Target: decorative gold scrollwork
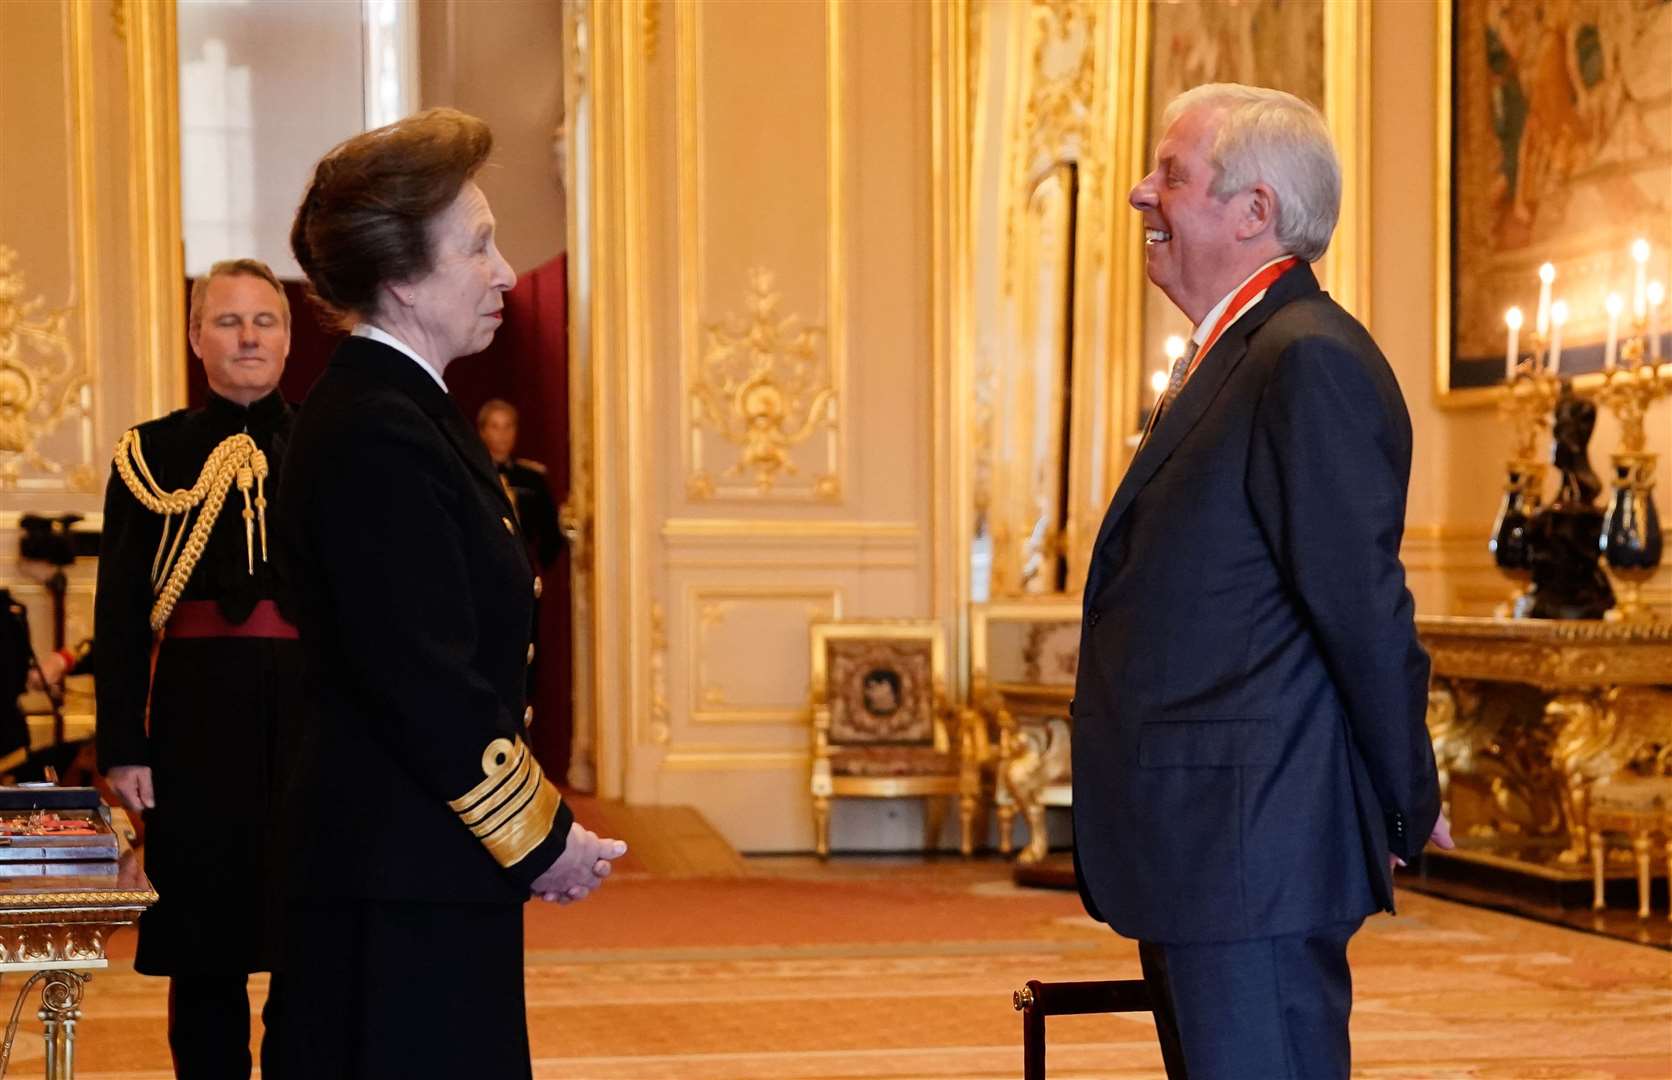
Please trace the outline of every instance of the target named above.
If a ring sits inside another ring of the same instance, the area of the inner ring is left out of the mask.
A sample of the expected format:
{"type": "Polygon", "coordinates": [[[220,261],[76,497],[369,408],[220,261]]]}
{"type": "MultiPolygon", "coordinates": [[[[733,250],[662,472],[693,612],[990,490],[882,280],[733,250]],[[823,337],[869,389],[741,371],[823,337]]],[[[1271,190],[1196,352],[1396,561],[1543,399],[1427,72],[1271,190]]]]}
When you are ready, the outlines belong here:
{"type": "Polygon", "coordinates": [[[668,686],[668,653],[669,643],[665,608],[659,600],[651,604],[650,661],[652,693],[650,735],[655,744],[665,746],[671,742],[670,710],[668,686]]]}
{"type": "MultiPolygon", "coordinates": [[[[1104,162],[1108,149],[1098,123],[1098,37],[1105,5],[1079,0],[1036,0],[1030,14],[1029,40],[1032,44],[1025,111],[1014,140],[1012,194],[1006,224],[1005,288],[1008,293],[1016,286],[1022,224],[1027,202],[1021,195],[1044,163],[1055,160],[1075,162],[1079,170],[1080,211],[1085,221],[1075,230],[1082,236],[1098,236],[1103,216],[1101,193],[1104,162]]],[[[1099,263],[1105,255],[1102,245],[1093,244],[1091,255],[1099,263]]]]}
{"type": "Polygon", "coordinates": [[[688,391],[693,431],[694,470],[687,479],[687,493],[695,500],[714,495],[714,478],[702,467],[700,431],[711,431],[739,448],[738,460],[722,473],[723,478],[747,477],[760,495],[770,493],[781,478],[799,473],[790,451],[822,430],[828,434],[827,471],[813,480],[813,495],[834,500],[841,490],[835,474],[838,400],[827,363],[817,348],[825,329],[802,326],[797,315],[780,315],[780,299],[771,272],[757,268],[749,273],[746,316],[733,315],[705,327],[707,344],[696,375],[688,391]]]}
{"type": "Polygon", "coordinates": [[[65,463],[49,459],[40,451],[39,440],[70,418],[90,419],[90,387],[79,366],[66,325],[71,308],[47,309],[43,296],[26,299],[26,277],[16,268],[17,252],[0,244],[0,490],[16,489],[24,467],[55,477],[63,477],[72,490],[95,490],[97,479],[86,462],[66,467],[65,463]]]}

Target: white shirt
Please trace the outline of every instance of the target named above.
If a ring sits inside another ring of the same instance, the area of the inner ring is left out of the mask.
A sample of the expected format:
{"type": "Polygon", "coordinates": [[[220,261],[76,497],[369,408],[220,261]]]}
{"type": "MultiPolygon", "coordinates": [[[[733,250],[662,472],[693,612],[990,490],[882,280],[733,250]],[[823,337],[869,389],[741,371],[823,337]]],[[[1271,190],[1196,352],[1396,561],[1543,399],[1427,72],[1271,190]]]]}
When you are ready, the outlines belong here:
{"type": "Polygon", "coordinates": [[[387,332],[362,320],[353,329],[350,335],[373,340],[397,350],[411,359],[439,385],[444,392],[448,392],[448,388],[438,370],[405,343],[387,332]]]}
{"type": "MultiPolygon", "coordinates": [[[[1284,253],[1262,265],[1223,296],[1195,328],[1190,338],[1198,349],[1213,328],[1225,309],[1243,286],[1264,270],[1278,262],[1292,257],[1288,253],[1284,253]]],[[[1227,330],[1244,314],[1264,297],[1268,290],[1260,290],[1241,307],[1227,324],[1227,330]]]]}

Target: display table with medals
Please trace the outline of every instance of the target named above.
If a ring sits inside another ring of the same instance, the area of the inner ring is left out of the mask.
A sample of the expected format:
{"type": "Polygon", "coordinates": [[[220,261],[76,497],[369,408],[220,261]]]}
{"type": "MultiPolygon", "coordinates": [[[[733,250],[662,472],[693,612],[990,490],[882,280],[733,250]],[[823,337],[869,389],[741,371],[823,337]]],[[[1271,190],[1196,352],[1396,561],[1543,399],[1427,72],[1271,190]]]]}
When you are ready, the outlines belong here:
{"type": "Polygon", "coordinates": [[[93,788],[0,787],[0,990],[7,989],[6,976],[22,978],[0,1048],[0,1078],[6,1074],[23,1011],[39,990],[38,1018],[43,1022],[46,1080],[69,1080],[74,1074],[75,1039],[84,989],[92,971],[108,967],[106,948],[112,932],[133,923],[158,898],[128,848],[124,820],[102,804],[93,788]]]}
{"type": "MultiPolygon", "coordinates": [[[[1418,617],[1418,632],[1433,664],[1428,721],[1457,850],[1425,854],[1424,878],[1468,879],[1475,887],[1552,907],[1586,909],[1591,906],[1593,869],[1587,826],[1593,791],[1672,772],[1672,624],[1663,621],[1629,622],[1443,617],[1418,617]]],[[[1624,890],[1635,888],[1636,860],[1625,850],[1607,859],[1604,876],[1624,890]]]]}

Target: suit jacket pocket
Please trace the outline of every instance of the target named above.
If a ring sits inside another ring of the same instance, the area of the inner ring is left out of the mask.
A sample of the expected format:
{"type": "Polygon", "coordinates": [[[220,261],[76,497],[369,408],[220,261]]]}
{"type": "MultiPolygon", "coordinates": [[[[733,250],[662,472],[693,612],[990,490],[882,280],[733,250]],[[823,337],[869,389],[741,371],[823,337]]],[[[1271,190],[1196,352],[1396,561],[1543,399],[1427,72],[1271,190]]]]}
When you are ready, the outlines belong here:
{"type": "Polygon", "coordinates": [[[1212,719],[1202,720],[1150,722],[1142,724],[1140,732],[1139,763],[1144,768],[1253,766],[1277,764],[1279,759],[1280,741],[1276,724],[1266,719],[1212,719]]]}

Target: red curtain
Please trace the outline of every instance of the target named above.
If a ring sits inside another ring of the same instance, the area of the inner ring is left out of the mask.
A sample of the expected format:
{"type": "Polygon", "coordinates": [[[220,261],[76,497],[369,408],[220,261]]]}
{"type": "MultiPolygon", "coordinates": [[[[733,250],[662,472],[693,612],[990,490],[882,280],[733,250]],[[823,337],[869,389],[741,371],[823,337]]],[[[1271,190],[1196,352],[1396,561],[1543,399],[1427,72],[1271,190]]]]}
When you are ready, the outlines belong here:
{"type": "MultiPolygon", "coordinates": [[[[461,410],[473,422],[477,409],[490,398],[501,398],[518,407],[520,418],[517,456],[544,462],[554,500],[560,505],[569,495],[566,257],[561,254],[524,275],[506,296],[504,322],[487,351],[455,361],[446,371],[446,381],[461,410]]],[[[552,564],[538,568],[544,581],[536,639],[537,663],[533,701],[535,720],[530,736],[533,751],[548,775],[561,784],[567,776],[572,733],[571,610],[569,554],[566,549],[552,564]]],[[[288,400],[300,403],[327,363],[342,333],[326,325],[305,295],[302,282],[285,281],[285,289],[292,308],[292,342],[280,388],[288,400]]],[[[201,365],[187,348],[188,398],[195,407],[205,400],[207,388],[201,365]]]]}

